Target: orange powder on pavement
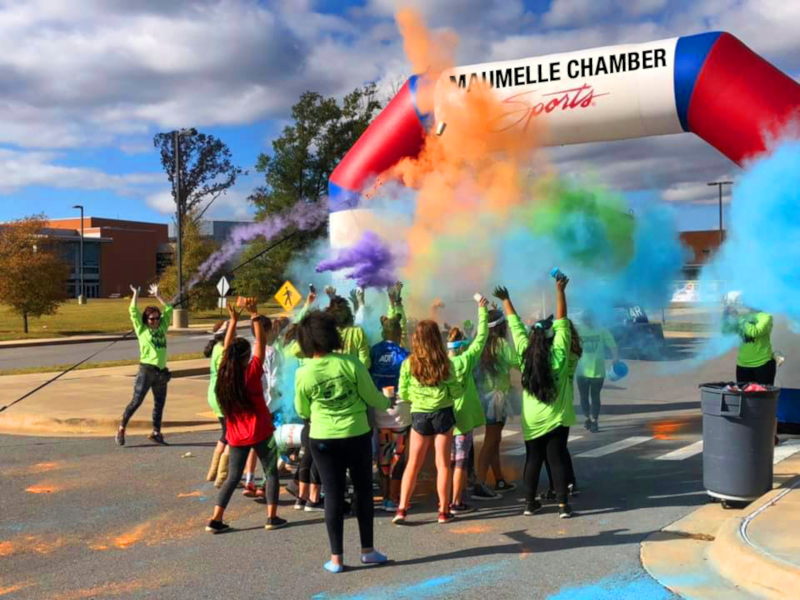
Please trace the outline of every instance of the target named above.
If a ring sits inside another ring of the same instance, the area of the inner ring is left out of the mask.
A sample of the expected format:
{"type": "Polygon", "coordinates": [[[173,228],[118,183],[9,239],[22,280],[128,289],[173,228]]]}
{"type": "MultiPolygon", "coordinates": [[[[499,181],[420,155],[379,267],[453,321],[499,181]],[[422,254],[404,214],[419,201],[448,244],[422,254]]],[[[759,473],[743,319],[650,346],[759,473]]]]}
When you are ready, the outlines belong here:
{"type": "Polygon", "coordinates": [[[41,555],[47,555],[67,545],[67,540],[62,537],[56,538],[31,535],[16,536],[17,537],[10,541],[0,542],[0,557],[8,557],[16,554],[29,553],[33,553],[41,555]]]}
{"type": "Polygon", "coordinates": [[[51,471],[60,467],[63,466],[61,463],[53,462],[43,462],[35,464],[31,467],[30,471],[35,473],[46,472],[51,471]]]}
{"type": "Polygon", "coordinates": [[[23,583],[21,584],[16,584],[9,586],[0,587],[0,596],[7,595],[21,590],[31,586],[31,583],[23,583]]]}
{"type": "Polygon", "coordinates": [[[39,484],[40,485],[33,485],[28,487],[25,491],[29,493],[36,494],[50,494],[59,492],[63,490],[63,486],[39,484]]]}
{"type": "Polygon", "coordinates": [[[684,429],[689,424],[685,421],[677,420],[664,420],[648,424],[648,426],[651,430],[655,439],[664,440],[672,439],[684,429]]]}
{"type": "Polygon", "coordinates": [[[200,491],[194,491],[194,492],[178,494],[177,498],[198,497],[203,497],[203,493],[200,491]]]}
{"type": "Polygon", "coordinates": [[[473,526],[467,526],[456,528],[450,529],[450,533],[461,534],[478,534],[491,532],[493,530],[491,527],[483,525],[475,525],[473,526]]]}

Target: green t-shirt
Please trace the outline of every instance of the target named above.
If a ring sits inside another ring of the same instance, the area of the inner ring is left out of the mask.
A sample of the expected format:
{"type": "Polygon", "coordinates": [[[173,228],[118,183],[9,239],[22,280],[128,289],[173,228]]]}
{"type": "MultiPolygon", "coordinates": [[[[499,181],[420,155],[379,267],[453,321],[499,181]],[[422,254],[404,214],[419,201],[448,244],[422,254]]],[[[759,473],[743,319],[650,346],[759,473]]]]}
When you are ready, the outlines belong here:
{"type": "Polygon", "coordinates": [[[218,372],[224,352],[224,344],[220,342],[214,346],[210,360],[210,375],[207,399],[209,405],[218,418],[223,418],[224,416],[219,406],[215,390],[218,376],[218,372]]]}
{"type": "Polygon", "coordinates": [[[773,348],[771,342],[771,335],[773,327],[773,318],[770,314],[763,312],[756,312],[736,318],[727,327],[728,331],[737,333],[743,340],[739,348],[737,362],[738,366],[752,368],[763,366],[773,358],[773,348]],[[744,341],[746,337],[751,341],[744,341]]]}
{"type": "Polygon", "coordinates": [[[424,386],[411,374],[410,365],[410,358],[402,362],[399,378],[398,389],[398,397],[411,404],[411,413],[430,413],[454,406],[455,400],[463,394],[463,387],[456,374],[456,368],[451,359],[448,378],[435,386],[424,386]]]}
{"type": "Polygon", "coordinates": [[[578,366],[578,376],[589,378],[604,378],[606,373],[606,349],[615,349],[616,345],[612,335],[607,329],[601,328],[590,328],[582,325],[578,330],[582,343],[583,353],[578,366]]]}
{"type": "Polygon", "coordinates": [[[324,357],[304,360],[295,375],[295,410],[301,418],[311,421],[309,436],[315,439],[341,439],[362,435],[370,431],[367,413],[367,406],[386,411],[390,404],[390,400],[377,390],[367,369],[357,358],[339,354],[330,354],[324,357]]]}
{"type": "Polygon", "coordinates": [[[134,331],[137,335],[140,352],[140,364],[151,365],[163,370],[166,366],[167,358],[167,331],[172,318],[173,310],[172,305],[166,305],[162,311],[159,326],[154,330],[142,323],[142,314],[136,306],[130,306],[129,312],[134,331]]]}
{"type": "Polygon", "coordinates": [[[496,372],[493,374],[484,369],[479,366],[476,376],[476,380],[480,394],[484,394],[498,391],[508,394],[512,388],[510,373],[512,368],[519,370],[521,367],[520,358],[513,346],[504,339],[498,339],[493,343],[497,344],[496,353],[496,372]]]}
{"type": "Polygon", "coordinates": [[[340,353],[357,358],[368,370],[371,364],[370,353],[370,347],[364,330],[359,326],[352,326],[338,329],[342,340],[342,349],[340,353]]]}
{"type": "Polygon", "coordinates": [[[401,346],[408,348],[410,347],[408,336],[408,321],[402,304],[397,305],[393,305],[390,303],[387,313],[387,317],[390,319],[398,315],[400,316],[401,338],[401,346]]]}
{"type": "MultiPolygon", "coordinates": [[[[573,404],[573,385],[570,369],[571,328],[568,319],[559,319],[553,323],[554,335],[550,352],[550,364],[555,383],[555,398],[551,404],[545,404],[527,391],[523,390],[522,414],[521,419],[524,438],[526,441],[540,437],[560,426],[572,427],[576,422],[573,404]]],[[[527,332],[523,323],[517,315],[509,315],[509,323],[516,350],[522,357],[529,344],[527,332]]]]}
{"type": "Polygon", "coordinates": [[[478,326],[476,336],[465,352],[450,359],[455,369],[456,376],[463,388],[463,394],[454,400],[454,411],[456,419],[454,434],[459,435],[465,434],[486,423],[485,415],[480,400],[473,372],[478,363],[488,337],[488,310],[483,306],[479,310],[478,326]]]}

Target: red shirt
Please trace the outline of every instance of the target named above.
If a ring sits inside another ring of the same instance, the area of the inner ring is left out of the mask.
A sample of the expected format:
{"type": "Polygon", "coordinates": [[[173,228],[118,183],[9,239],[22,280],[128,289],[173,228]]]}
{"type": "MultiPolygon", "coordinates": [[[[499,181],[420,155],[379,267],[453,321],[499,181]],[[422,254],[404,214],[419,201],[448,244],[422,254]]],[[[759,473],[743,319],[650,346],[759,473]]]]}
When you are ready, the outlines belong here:
{"type": "Polygon", "coordinates": [[[248,399],[253,408],[252,412],[235,414],[226,416],[227,428],[227,440],[230,446],[250,446],[259,443],[271,437],[274,431],[272,416],[265,402],[262,383],[263,367],[263,361],[254,355],[245,373],[245,387],[248,399]]]}

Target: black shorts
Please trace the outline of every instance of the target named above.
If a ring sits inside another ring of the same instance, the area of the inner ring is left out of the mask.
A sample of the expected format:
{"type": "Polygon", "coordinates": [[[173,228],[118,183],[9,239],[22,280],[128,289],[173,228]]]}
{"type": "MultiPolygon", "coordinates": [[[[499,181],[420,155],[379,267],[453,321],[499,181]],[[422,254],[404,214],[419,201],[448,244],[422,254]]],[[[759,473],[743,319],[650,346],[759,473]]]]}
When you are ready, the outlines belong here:
{"type": "Polygon", "coordinates": [[[736,372],[736,378],[738,383],[757,383],[763,385],[773,386],[775,381],[777,365],[775,359],[773,359],[758,367],[743,367],[737,365],[736,372]]]}
{"type": "Polygon", "coordinates": [[[431,413],[412,413],[412,428],[419,434],[423,436],[431,436],[439,434],[446,434],[453,428],[456,422],[454,412],[452,407],[448,407],[431,413]]]}

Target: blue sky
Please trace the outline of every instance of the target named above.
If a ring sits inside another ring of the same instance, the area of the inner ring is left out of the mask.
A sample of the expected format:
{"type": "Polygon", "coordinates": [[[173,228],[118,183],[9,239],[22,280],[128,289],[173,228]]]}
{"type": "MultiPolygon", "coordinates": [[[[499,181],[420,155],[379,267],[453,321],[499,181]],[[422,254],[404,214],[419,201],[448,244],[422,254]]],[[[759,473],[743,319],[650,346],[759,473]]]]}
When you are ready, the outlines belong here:
{"type": "MultiPolygon", "coordinates": [[[[400,3],[390,0],[178,1],[74,0],[67,4],[42,0],[0,0],[0,83],[4,109],[0,115],[0,221],[40,212],[54,218],[76,215],[71,205],[82,203],[90,215],[165,222],[170,219],[169,187],[151,140],[155,132],[191,126],[220,137],[230,146],[236,163],[252,172],[208,213],[217,218],[247,218],[250,211],[246,198],[259,179],[252,168],[260,152],[270,151],[270,143],[285,124],[292,104],[305,89],[339,97],[367,80],[376,80],[388,98],[389,87],[410,70],[392,17],[400,3]]],[[[766,0],[699,0],[691,3],[662,0],[574,0],[485,2],[481,0],[412,0],[432,28],[450,28],[459,35],[458,63],[468,64],[630,42],[640,42],[718,29],[730,31],[795,78],[800,71],[800,47],[794,27],[800,19],[798,4],[766,0]]],[[[586,175],[629,196],[634,206],[644,198],[674,203],[682,229],[717,227],[716,195],[704,182],[721,177],[736,177],[736,166],[689,135],[553,150],[550,160],[567,175],[586,175]],[[664,160],[633,169],[631,162],[645,156],[664,160]]]]}

